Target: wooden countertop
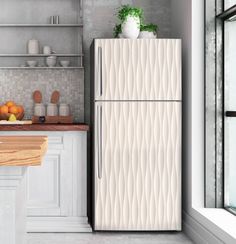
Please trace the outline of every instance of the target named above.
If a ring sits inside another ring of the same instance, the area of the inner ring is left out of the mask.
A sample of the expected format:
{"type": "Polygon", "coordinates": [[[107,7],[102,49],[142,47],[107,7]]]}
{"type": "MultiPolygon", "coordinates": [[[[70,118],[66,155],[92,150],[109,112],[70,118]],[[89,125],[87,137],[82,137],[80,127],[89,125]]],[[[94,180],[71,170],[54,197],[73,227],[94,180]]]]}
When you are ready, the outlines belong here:
{"type": "Polygon", "coordinates": [[[0,166],[36,166],[41,164],[42,160],[42,158],[45,154],[47,150],[48,141],[47,136],[0,136],[0,166]]]}
{"type": "Polygon", "coordinates": [[[33,124],[29,125],[0,125],[0,131],[89,131],[89,126],[86,124],[33,124]]]}

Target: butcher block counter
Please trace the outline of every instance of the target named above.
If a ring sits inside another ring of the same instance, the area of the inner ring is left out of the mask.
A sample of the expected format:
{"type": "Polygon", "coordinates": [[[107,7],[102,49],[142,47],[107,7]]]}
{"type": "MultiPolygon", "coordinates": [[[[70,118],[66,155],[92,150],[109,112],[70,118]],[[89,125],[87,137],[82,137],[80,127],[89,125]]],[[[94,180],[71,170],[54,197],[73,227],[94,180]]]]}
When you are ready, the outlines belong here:
{"type": "Polygon", "coordinates": [[[32,124],[30,125],[0,125],[0,131],[87,131],[89,130],[89,126],[86,124],[32,124]]]}
{"type": "Polygon", "coordinates": [[[47,137],[45,136],[0,136],[0,166],[33,166],[40,165],[42,161],[42,158],[46,152],[47,148],[47,137]]]}

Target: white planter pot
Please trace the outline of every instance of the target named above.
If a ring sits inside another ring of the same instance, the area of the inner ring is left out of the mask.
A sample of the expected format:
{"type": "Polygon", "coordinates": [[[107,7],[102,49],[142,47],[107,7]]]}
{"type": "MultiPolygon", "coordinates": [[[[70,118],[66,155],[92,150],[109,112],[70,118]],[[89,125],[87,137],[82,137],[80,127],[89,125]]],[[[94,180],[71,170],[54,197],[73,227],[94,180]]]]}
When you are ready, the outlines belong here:
{"type": "Polygon", "coordinates": [[[118,36],[118,38],[123,39],[121,38],[125,38],[121,32],[118,36]]]}
{"type": "Polygon", "coordinates": [[[143,39],[150,39],[157,38],[157,35],[152,32],[146,31],[141,31],[138,38],[143,39]]]}
{"type": "Polygon", "coordinates": [[[140,19],[136,17],[130,16],[128,16],[126,20],[122,25],[122,37],[124,38],[137,39],[139,35],[140,29],[140,19]]]}

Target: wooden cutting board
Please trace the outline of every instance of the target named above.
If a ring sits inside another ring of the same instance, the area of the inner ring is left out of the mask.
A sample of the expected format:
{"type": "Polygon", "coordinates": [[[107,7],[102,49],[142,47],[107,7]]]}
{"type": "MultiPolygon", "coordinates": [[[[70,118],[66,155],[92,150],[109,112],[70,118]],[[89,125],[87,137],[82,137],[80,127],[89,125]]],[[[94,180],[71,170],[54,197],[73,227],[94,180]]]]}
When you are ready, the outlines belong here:
{"type": "Polygon", "coordinates": [[[27,125],[28,123],[28,125],[32,124],[32,121],[30,120],[25,120],[19,121],[21,120],[14,121],[0,120],[0,125],[27,125]]]}

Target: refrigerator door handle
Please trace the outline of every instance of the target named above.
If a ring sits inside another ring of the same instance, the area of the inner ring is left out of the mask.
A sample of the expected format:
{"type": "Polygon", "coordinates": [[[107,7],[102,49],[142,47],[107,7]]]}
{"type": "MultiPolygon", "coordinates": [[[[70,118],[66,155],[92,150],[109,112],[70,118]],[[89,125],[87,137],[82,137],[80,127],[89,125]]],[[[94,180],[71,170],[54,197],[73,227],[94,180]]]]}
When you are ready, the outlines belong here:
{"type": "Polygon", "coordinates": [[[98,137],[97,137],[98,139],[97,144],[98,142],[98,178],[101,179],[102,177],[102,106],[100,105],[98,105],[97,110],[98,116],[97,122],[98,120],[97,125],[98,137]]]}
{"type": "Polygon", "coordinates": [[[99,89],[99,96],[102,96],[103,88],[103,82],[102,67],[102,47],[98,47],[98,73],[99,83],[98,81],[99,89]]]}

